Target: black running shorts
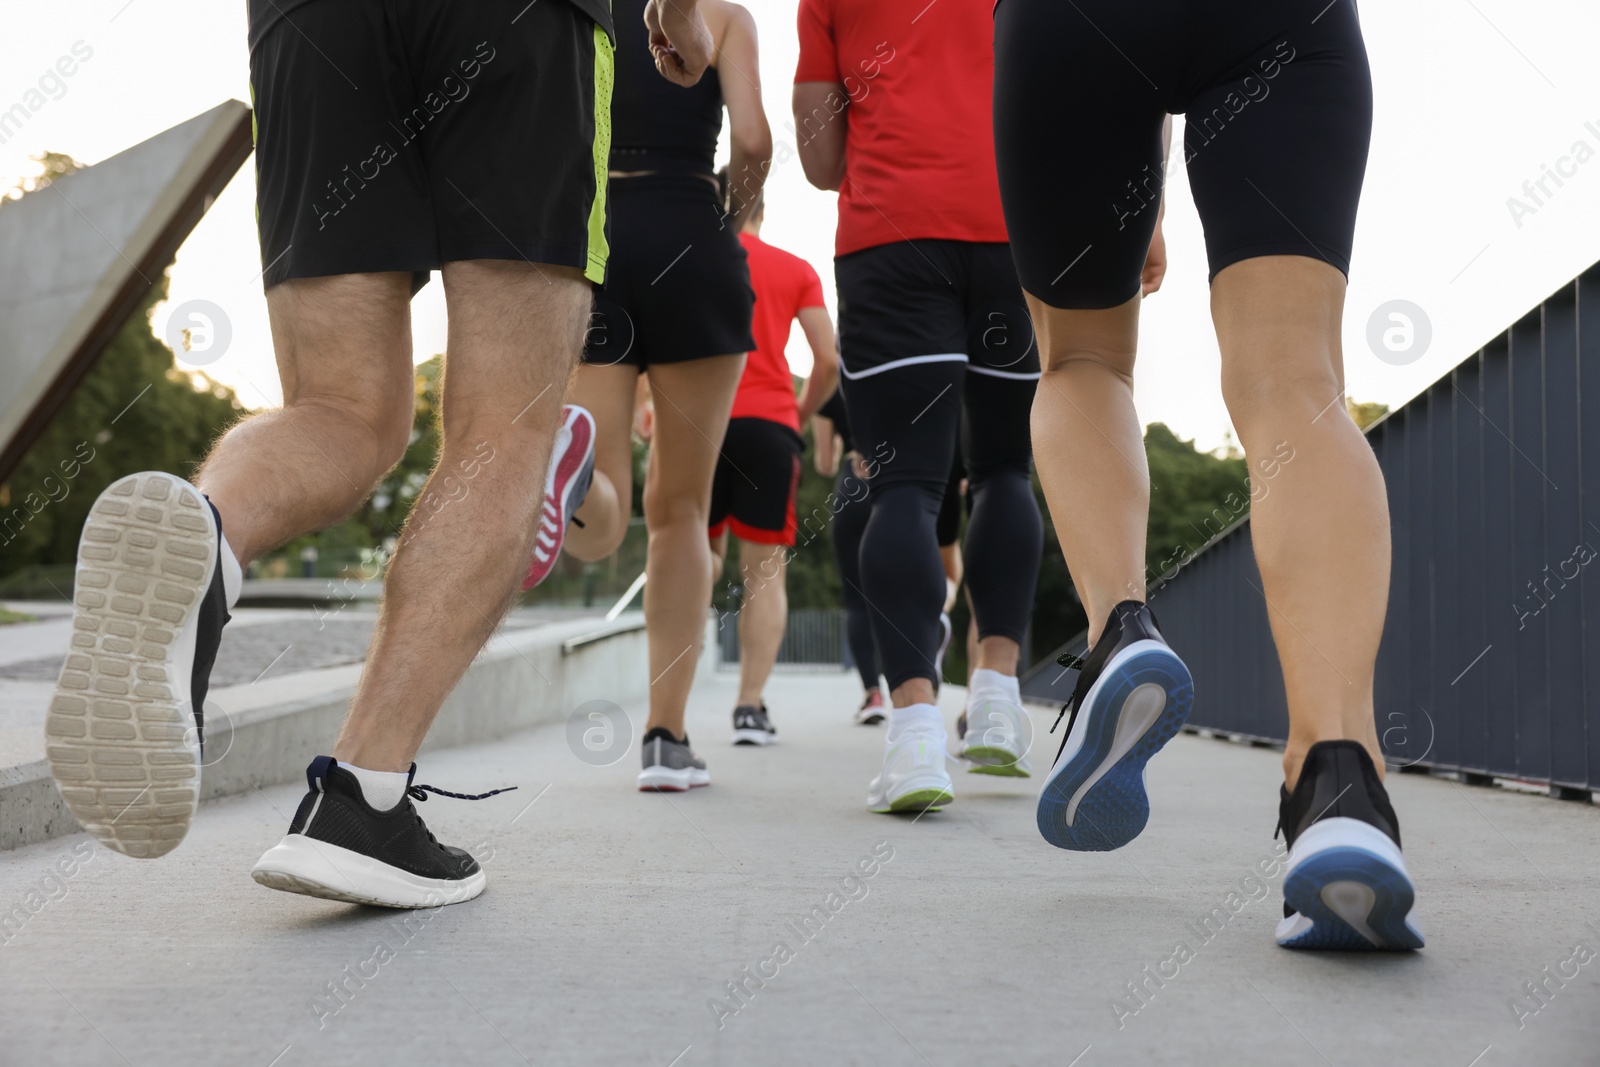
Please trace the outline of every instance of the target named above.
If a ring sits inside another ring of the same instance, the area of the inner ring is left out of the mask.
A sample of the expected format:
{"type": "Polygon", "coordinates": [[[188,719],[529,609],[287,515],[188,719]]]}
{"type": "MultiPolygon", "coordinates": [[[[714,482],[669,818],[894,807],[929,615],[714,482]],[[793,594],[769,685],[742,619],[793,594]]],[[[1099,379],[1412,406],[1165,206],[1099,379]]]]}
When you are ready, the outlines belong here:
{"type": "Polygon", "coordinates": [[[1173,146],[1172,160],[1183,159],[1204,230],[1211,276],[1244,259],[1273,255],[1311,256],[1348,274],[1356,214],[1368,151],[1372,116],[1371,79],[1354,0],[1031,0],[1001,0],[996,10],[994,124],[1002,201],[1023,288],[1053,307],[1107,309],[1136,296],[1163,189],[1161,128],[1167,113],[1186,115],[1184,144],[1173,146]]]}
{"type": "Polygon", "coordinates": [[[584,362],[597,365],[625,364],[638,367],[749,352],[756,347],[751,332],[755,295],[751,286],[746,252],[723,215],[716,185],[708,177],[690,173],[663,173],[612,180],[610,188],[612,220],[610,269],[603,290],[598,293],[586,340],[584,362]]]}
{"type": "MultiPolygon", "coordinates": [[[[321,0],[296,6],[264,26],[250,53],[254,105],[259,229],[266,288],[290,278],[392,271],[412,271],[419,287],[444,262],[480,259],[519,260],[577,268],[598,283],[606,274],[606,170],[609,152],[612,44],[604,29],[572,4],[484,0],[321,0]]],[[[252,9],[273,0],[251,0],[252,9]]]]}
{"type": "Polygon", "coordinates": [[[835,259],[842,372],[848,383],[902,368],[946,361],[967,364],[970,371],[1007,378],[1038,380],[1040,358],[1008,245],[936,239],[920,239],[871,247],[835,259]]]}
{"type": "Polygon", "coordinates": [[[731,418],[713,480],[709,532],[714,539],[729,531],[738,539],[755,543],[794,546],[797,529],[795,507],[801,472],[803,439],[787,425],[760,418],[731,418]]]}

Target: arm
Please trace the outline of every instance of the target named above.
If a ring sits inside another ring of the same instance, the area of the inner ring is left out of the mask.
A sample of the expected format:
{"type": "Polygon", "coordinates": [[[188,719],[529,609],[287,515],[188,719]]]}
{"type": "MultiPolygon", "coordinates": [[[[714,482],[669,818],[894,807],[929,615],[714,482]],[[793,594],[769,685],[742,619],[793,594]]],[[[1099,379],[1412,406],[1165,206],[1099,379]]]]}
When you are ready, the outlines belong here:
{"type": "Polygon", "coordinates": [[[812,415],[811,423],[814,446],[814,468],[820,474],[831,476],[837,474],[840,458],[840,440],[836,434],[831,420],[821,415],[812,415]]]}
{"type": "Polygon", "coordinates": [[[798,151],[804,172],[809,182],[819,189],[838,190],[845,174],[845,154],[849,98],[842,83],[834,82],[803,82],[795,84],[792,97],[798,151]]]}
{"type": "Polygon", "coordinates": [[[649,0],[644,16],[649,36],[649,47],[659,72],[670,81],[683,86],[695,86],[713,59],[713,45],[711,35],[698,9],[699,0],[649,0]]]}
{"type": "MultiPolygon", "coordinates": [[[[1159,290],[1167,268],[1167,257],[1162,227],[1165,210],[1165,181],[1163,181],[1163,191],[1156,223],[1141,280],[1141,296],[1147,296],[1159,290]]],[[[1164,176],[1169,155],[1172,124],[1170,114],[1165,119],[1162,132],[1163,146],[1163,174],[1164,176]]]]}
{"type": "Polygon", "coordinates": [[[838,384],[838,357],[834,341],[833,325],[825,307],[812,306],[800,309],[797,316],[813,354],[813,369],[806,382],[798,404],[800,421],[803,425],[834,394],[838,384]]]}
{"type": "Polygon", "coordinates": [[[771,132],[762,102],[755,20],[744,7],[721,0],[703,0],[708,6],[708,14],[717,25],[718,46],[714,63],[718,70],[729,118],[730,150],[727,209],[733,228],[737,231],[758,201],[770,166],[773,146],[771,132]]]}

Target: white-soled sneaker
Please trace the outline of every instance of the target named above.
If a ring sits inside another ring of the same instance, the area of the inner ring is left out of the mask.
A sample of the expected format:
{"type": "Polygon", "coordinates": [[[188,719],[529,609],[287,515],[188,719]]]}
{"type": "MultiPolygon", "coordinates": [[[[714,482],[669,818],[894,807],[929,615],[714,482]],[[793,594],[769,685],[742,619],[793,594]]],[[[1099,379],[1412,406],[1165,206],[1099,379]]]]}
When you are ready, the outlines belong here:
{"type": "Polygon", "coordinates": [[[697,756],[691,746],[687,735],[680,741],[669,731],[661,726],[648,731],[641,744],[642,768],[637,780],[638,790],[649,792],[682,792],[693,788],[710,786],[711,780],[705,760],[697,756]]]}
{"type": "MultiPolygon", "coordinates": [[[[945,765],[948,736],[942,724],[920,723],[897,723],[891,716],[881,771],[869,786],[868,805],[873,812],[886,813],[936,811],[954,799],[953,786],[945,765]]],[[[938,710],[929,708],[935,717],[938,710]]]]}
{"type": "Polygon", "coordinates": [[[1032,738],[1032,723],[1026,711],[1018,702],[1005,697],[984,695],[972,698],[958,720],[959,758],[969,763],[969,773],[1014,777],[1031,777],[1031,766],[1028,753],[1032,738]]]}
{"type": "Polygon", "coordinates": [[[164,472],[142,472],[120,478],[93,503],[80,539],[75,579],[73,633],[46,719],[46,752],[51,773],[66,805],[86,831],[109,848],[129,856],[152,859],[173,850],[186,836],[200,796],[204,702],[230,600],[238,595],[238,570],[223,567],[221,529],[212,505],[192,484],[164,472]]]}
{"type": "Polygon", "coordinates": [[[328,756],[317,756],[307,768],[308,789],[283,840],[262,856],[251,872],[255,881],[268,888],[321,898],[395,908],[429,908],[471,900],[483,892],[487,880],[478,862],[465,850],[440,843],[427,828],[412,802],[425,801],[429,793],[460,799],[479,800],[510,790],[498,789],[479,795],[459,794],[413,783],[416,767],[411,766],[405,792],[397,805],[384,811],[370,807],[358,778],[328,756]]]}

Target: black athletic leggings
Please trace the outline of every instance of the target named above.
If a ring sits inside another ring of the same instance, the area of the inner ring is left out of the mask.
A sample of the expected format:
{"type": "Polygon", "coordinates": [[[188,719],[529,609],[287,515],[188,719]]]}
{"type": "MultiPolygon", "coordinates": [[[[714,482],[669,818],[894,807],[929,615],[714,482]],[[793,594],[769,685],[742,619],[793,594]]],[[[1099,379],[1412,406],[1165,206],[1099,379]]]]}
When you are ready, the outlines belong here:
{"type": "Polygon", "coordinates": [[[859,556],[861,540],[870,514],[870,504],[865,500],[870,488],[851,469],[850,461],[846,458],[843,462],[834,488],[838,499],[845,502],[832,518],[832,544],[841,582],[842,598],[846,615],[846,634],[852,658],[860,675],[863,689],[870,690],[880,685],[880,663],[867,610],[867,602],[861,587],[859,556]]]}
{"type": "Polygon", "coordinates": [[[1116,307],[1136,296],[1163,189],[1161,129],[1168,112],[1187,117],[1181,153],[1204,229],[1211,276],[1244,259],[1272,255],[1312,256],[1348,274],[1356,213],[1370,141],[1373,90],[1354,0],[1000,0],[995,17],[994,127],[1002,199],[1022,287],[1055,308],[1116,307]]]}
{"type": "Polygon", "coordinates": [[[957,449],[962,448],[972,502],[964,550],[966,584],[981,638],[1003,635],[1021,643],[1031,614],[1042,545],[1042,522],[1029,482],[1031,461],[1030,412],[1039,370],[1037,348],[1006,245],[918,239],[869,249],[837,259],[843,392],[857,449],[876,465],[868,484],[871,509],[860,547],[861,584],[885,676],[891,689],[919,677],[938,683],[934,663],[941,635],[939,615],[947,591],[936,526],[957,449]]]}

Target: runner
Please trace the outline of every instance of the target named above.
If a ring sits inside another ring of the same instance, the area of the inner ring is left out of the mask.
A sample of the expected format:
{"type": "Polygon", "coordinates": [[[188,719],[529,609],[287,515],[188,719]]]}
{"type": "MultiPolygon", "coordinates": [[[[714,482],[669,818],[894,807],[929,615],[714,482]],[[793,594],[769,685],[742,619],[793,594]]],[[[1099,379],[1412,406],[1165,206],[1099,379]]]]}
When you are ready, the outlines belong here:
{"type": "MultiPolygon", "coordinates": [[[[542,4],[521,13],[481,0],[436,5],[250,0],[249,19],[263,276],[285,406],[243,421],[218,442],[193,483],[152,471],[115,482],[94,504],[79,547],[74,647],[62,671],[47,723],[47,755],[62,797],[85,828],[106,846],[132,856],[159,857],[184,839],[199,797],[204,698],[227,612],[240,594],[242,565],[280,543],[348,516],[407,447],[413,420],[409,299],[435,269],[442,272],[451,323],[442,448],[422,501],[451,500],[408,524],[386,573],[381,617],[351,710],[331,754],[311,761],[308,792],[282,842],[264,855],[252,874],[273,889],[408,908],[464,901],[483,891],[484,874],[470,854],[435,841],[415,811],[414,756],[438,709],[503,615],[531,554],[539,487],[551,465],[565,382],[580,348],[591,288],[605,273],[605,180],[612,46],[608,5],[597,0],[542,4]]],[[[653,51],[667,77],[692,85],[711,57],[694,0],[654,9],[653,51]]]]}
{"type": "Polygon", "coordinates": [[[1037,821],[1046,839],[1066,849],[1118,848],[1141,832],[1148,815],[1143,765],[1180,727],[1194,698],[1190,672],[1163,640],[1145,600],[1145,547],[1149,486],[1131,387],[1141,295],[1156,291],[1166,268],[1159,214],[1171,113],[1186,113],[1184,159],[1205,230],[1224,396],[1251,469],[1285,442],[1295,455],[1252,509],[1251,531],[1285,683],[1290,720],[1279,821],[1290,847],[1280,945],[1303,948],[1420,948],[1423,939],[1409,919],[1414,893],[1400,849],[1398,822],[1386,794],[1374,718],[1373,675],[1389,590],[1390,545],[1384,481],[1373,452],[1342,408],[1341,317],[1372,118],[1371,80],[1354,0],[1293,4],[1256,0],[1155,0],[1134,6],[1112,0],[1002,0],[996,15],[995,130],[1006,212],[1017,238],[1013,249],[1044,351],[1047,378],[1034,412],[1044,486],[1091,629],[1063,746],[1041,796],[1037,821]]]}
{"type": "Polygon", "coordinates": [[[833,325],[824,304],[820,280],[808,262],[763,242],[759,236],[764,217],[764,197],[758,195],[738,237],[748,256],[751,282],[756,298],[753,325],[755,348],[750,352],[738,388],[712,486],[710,528],[714,555],[713,574],[721,575],[730,531],[737,541],[743,596],[738,616],[741,683],[733,717],[734,744],[767,745],[778,740],[762,695],[782,643],[787,620],[786,561],[796,541],[795,507],[804,444],[799,429],[838,387],[833,325]],[[813,367],[798,402],[785,350],[793,322],[799,322],[813,354],[813,367]]]}
{"type": "Polygon", "coordinates": [[[1030,485],[1029,409],[1038,372],[1037,352],[1007,243],[990,143],[992,56],[983,43],[992,32],[988,3],[976,0],[929,4],[924,0],[802,0],[799,11],[800,53],[794,95],[798,150],[809,181],[840,192],[836,260],[844,396],[854,434],[868,453],[884,457],[872,480],[871,513],[859,548],[862,590],[894,704],[881,772],[869,788],[869,807],[880,812],[936,809],[954,796],[944,764],[948,738],[936,701],[941,606],[947,590],[935,528],[960,436],[963,408],[968,430],[963,450],[974,503],[965,550],[967,580],[981,639],[970,699],[981,707],[986,735],[1018,761],[1025,753],[1029,728],[1016,683],[1017,660],[1031,610],[1042,544],[1042,525],[1030,485]]]}
{"type": "Polygon", "coordinates": [[[837,475],[833,494],[840,504],[831,521],[831,539],[840,578],[846,625],[846,639],[863,687],[863,701],[853,716],[858,725],[876,725],[884,721],[886,715],[880,663],[860,579],[860,543],[871,509],[865,501],[870,491],[867,462],[853,442],[842,394],[836,391],[813,419],[813,439],[816,444],[816,470],[824,475],[837,475]]]}
{"type": "Polygon", "coordinates": [[[570,394],[596,427],[596,470],[563,548],[581,560],[609,557],[622,541],[630,518],[633,470],[631,434],[638,377],[648,373],[653,415],[644,508],[649,537],[644,603],[649,645],[649,712],[638,785],[641,790],[679,791],[710,784],[709,771],[690,745],[683,718],[703,638],[714,575],[707,532],[712,480],[747,353],[756,346],[751,334],[753,296],[743,248],[735,234],[757,205],[771,153],[771,135],[761,103],[755,22],[746,9],[725,0],[701,0],[699,8],[710,34],[710,69],[693,89],[668,85],[653,73],[645,47],[647,0],[617,0],[618,65],[615,80],[610,176],[612,254],[609,274],[598,297],[582,363],[570,394]],[[724,205],[713,165],[725,104],[729,116],[731,196],[724,205]]]}

